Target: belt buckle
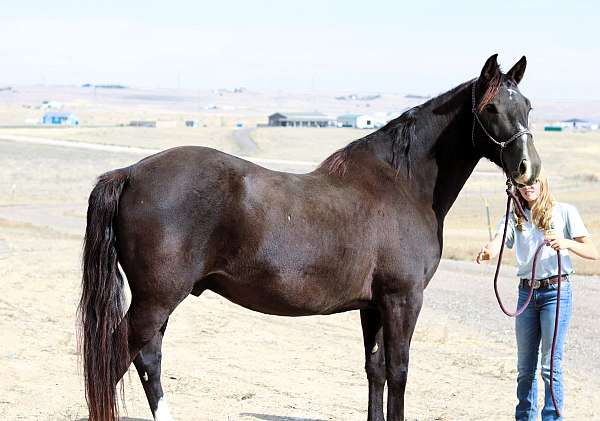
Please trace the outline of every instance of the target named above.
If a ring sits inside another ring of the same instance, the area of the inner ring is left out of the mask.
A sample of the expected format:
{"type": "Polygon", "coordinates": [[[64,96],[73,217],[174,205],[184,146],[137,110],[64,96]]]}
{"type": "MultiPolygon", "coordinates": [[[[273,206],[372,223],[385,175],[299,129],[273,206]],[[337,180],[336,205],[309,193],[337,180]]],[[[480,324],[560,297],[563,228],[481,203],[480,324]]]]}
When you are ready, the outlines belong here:
{"type": "Polygon", "coordinates": [[[530,282],[530,286],[533,285],[533,289],[539,289],[541,285],[541,281],[539,280],[531,280],[530,282]]]}

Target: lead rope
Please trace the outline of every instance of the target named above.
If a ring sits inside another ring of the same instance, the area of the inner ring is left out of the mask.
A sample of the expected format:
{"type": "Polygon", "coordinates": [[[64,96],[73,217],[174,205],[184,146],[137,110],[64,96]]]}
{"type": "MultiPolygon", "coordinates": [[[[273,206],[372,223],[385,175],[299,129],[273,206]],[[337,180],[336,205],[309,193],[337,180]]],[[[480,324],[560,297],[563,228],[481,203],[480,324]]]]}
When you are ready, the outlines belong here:
{"type": "MultiPolygon", "coordinates": [[[[508,223],[511,201],[513,201],[517,209],[514,211],[527,220],[521,205],[512,190],[512,183],[509,178],[507,181],[507,187],[506,192],[508,197],[507,200],[506,213],[501,248],[498,257],[498,261],[494,277],[494,290],[499,305],[504,314],[510,317],[515,317],[519,315],[526,309],[530,302],[533,294],[534,286],[536,264],[540,253],[543,247],[548,245],[547,241],[542,242],[537,248],[533,258],[529,292],[526,300],[522,307],[517,309],[513,312],[508,311],[503,304],[498,291],[498,278],[501,265],[504,247],[506,238],[508,223]]],[[[562,264],[560,250],[557,251],[558,268],[557,300],[551,351],[550,370],[550,391],[553,404],[558,417],[562,417],[554,392],[554,361],[559,322],[560,308],[560,300],[562,273],[562,264]]]]}

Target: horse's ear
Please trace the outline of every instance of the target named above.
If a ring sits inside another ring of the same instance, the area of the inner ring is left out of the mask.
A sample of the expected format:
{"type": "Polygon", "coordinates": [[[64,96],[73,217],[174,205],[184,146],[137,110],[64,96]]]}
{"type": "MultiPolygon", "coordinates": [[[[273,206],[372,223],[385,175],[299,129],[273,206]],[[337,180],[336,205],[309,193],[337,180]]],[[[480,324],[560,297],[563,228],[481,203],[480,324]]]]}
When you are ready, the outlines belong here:
{"type": "Polygon", "coordinates": [[[483,81],[488,82],[496,76],[500,71],[497,61],[498,54],[494,54],[488,58],[482,69],[480,77],[483,81]]]}
{"type": "Polygon", "coordinates": [[[507,72],[506,76],[510,78],[515,81],[515,83],[519,84],[523,77],[526,67],[527,63],[525,55],[507,72]]]}

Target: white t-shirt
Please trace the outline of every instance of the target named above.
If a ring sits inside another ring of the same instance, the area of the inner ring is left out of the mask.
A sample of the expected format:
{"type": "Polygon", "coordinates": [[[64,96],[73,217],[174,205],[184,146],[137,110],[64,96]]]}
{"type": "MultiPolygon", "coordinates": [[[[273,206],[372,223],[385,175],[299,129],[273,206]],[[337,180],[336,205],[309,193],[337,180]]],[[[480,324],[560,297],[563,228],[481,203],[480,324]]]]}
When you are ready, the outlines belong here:
{"type": "MultiPolygon", "coordinates": [[[[516,227],[516,221],[513,211],[510,212],[506,240],[506,246],[512,249],[514,246],[518,267],[517,276],[521,278],[531,278],[532,264],[534,255],[537,248],[544,240],[544,231],[533,226],[530,209],[524,209],[528,220],[524,224],[523,231],[519,231],[516,227]]],[[[560,238],[571,239],[590,235],[583,222],[576,208],[568,204],[556,202],[553,207],[551,223],[552,230],[560,238]]],[[[544,247],[538,257],[535,278],[540,279],[558,275],[558,264],[555,251],[549,247],[544,247]]],[[[568,250],[561,250],[562,274],[570,274],[574,272],[568,250]]],[[[496,233],[502,237],[505,220],[504,215],[497,226],[496,233]]]]}

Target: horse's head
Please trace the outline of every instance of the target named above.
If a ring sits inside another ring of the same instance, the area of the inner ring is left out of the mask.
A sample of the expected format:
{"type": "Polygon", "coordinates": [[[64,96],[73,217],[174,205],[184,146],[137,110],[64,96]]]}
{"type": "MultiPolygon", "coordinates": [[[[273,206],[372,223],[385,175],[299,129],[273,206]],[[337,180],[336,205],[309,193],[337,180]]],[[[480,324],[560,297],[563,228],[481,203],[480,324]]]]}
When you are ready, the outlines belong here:
{"type": "Polygon", "coordinates": [[[524,55],[505,75],[501,72],[497,62],[497,54],[490,57],[484,65],[479,78],[474,82],[472,90],[472,104],[474,116],[473,141],[477,143],[483,155],[502,167],[507,176],[520,185],[530,185],[535,181],[541,168],[541,161],[533,143],[533,137],[528,128],[528,116],[531,109],[530,101],[519,91],[518,85],[522,78],[526,67],[526,59],[524,55]]]}

